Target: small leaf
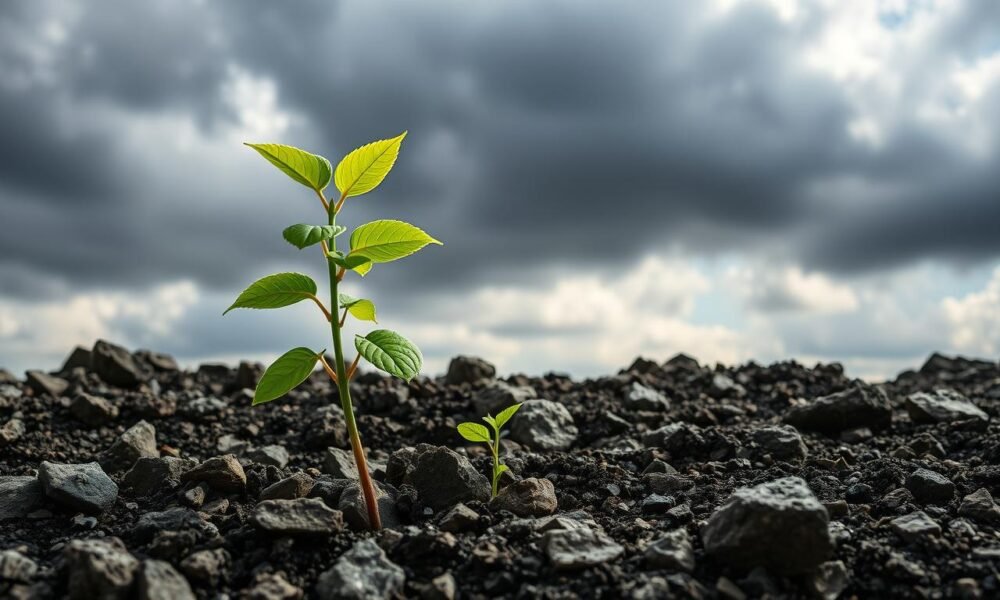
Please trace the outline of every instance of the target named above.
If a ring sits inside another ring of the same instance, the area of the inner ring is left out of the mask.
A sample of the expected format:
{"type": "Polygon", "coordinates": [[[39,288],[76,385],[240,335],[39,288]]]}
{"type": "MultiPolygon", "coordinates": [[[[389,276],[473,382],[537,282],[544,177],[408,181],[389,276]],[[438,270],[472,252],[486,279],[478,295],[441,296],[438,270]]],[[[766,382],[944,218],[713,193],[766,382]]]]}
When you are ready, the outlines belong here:
{"type": "Polygon", "coordinates": [[[422,365],[422,356],[418,348],[411,342],[399,334],[389,330],[374,330],[363,337],[359,335],[355,335],[355,345],[358,352],[368,361],[381,370],[407,381],[411,380],[419,371],[422,365]]]}
{"type": "Polygon", "coordinates": [[[508,407],[502,411],[495,417],[496,423],[498,428],[502,427],[506,423],[510,420],[522,405],[523,404],[519,403],[508,407]]]}
{"type": "Polygon", "coordinates": [[[235,308],[268,309],[279,308],[291,305],[308,298],[315,297],[317,290],[317,285],[310,277],[297,273],[278,273],[261,278],[252,284],[242,292],[234,303],[226,310],[224,315],[235,308]]]}
{"type": "Polygon", "coordinates": [[[506,465],[501,463],[497,466],[495,470],[494,477],[497,478],[505,472],[509,470],[509,467],[506,465]]]}
{"type": "Polygon", "coordinates": [[[254,405],[265,403],[283,396],[307,379],[312,372],[320,356],[325,350],[317,353],[307,348],[301,347],[289,351],[280,357],[267,368],[257,385],[252,403],[254,405]]]}
{"type": "Polygon", "coordinates": [[[361,277],[365,277],[370,271],[374,264],[374,263],[369,260],[353,268],[353,271],[360,275],[361,277]]]}
{"type": "Polygon", "coordinates": [[[474,423],[466,422],[458,425],[457,429],[460,435],[465,439],[471,442],[484,442],[489,443],[491,440],[489,432],[484,426],[474,423]]]}
{"type": "Polygon", "coordinates": [[[371,300],[355,298],[346,294],[341,293],[339,296],[339,303],[341,307],[346,308],[351,315],[358,320],[377,322],[376,317],[376,309],[374,304],[371,300]]]}
{"type": "Polygon", "coordinates": [[[329,161],[325,158],[291,146],[270,143],[258,144],[245,143],[246,145],[254,149],[270,162],[294,180],[317,191],[321,191],[330,183],[332,171],[329,161]]]}
{"type": "Polygon", "coordinates": [[[297,224],[286,228],[283,232],[283,236],[286,241],[300,249],[320,243],[322,241],[328,241],[347,230],[342,226],[325,226],[302,224],[297,224]]]}
{"type": "Polygon", "coordinates": [[[499,433],[499,427],[495,419],[488,414],[482,419],[490,425],[499,433]]]}
{"type": "Polygon", "coordinates": [[[368,257],[357,255],[350,255],[346,256],[340,252],[333,254],[328,254],[329,259],[339,266],[351,270],[359,271],[366,264],[370,265],[371,261],[368,257]]]}
{"type": "Polygon", "coordinates": [[[391,139],[375,141],[352,151],[342,159],[336,168],[334,179],[336,186],[343,196],[348,197],[361,195],[374,189],[382,182],[393,166],[398,156],[401,144],[408,132],[404,132],[400,135],[391,139]]]}
{"type": "Polygon", "coordinates": [[[350,240],[351,255],[368,256],[372,262],[381,263],[394,261],[412,254],[429,244],[437,244],[441,246],[441,242],[435,239],[422,230],[408,223],[395,220],[378,220],[360,226],[352,232],[350,240]]]}

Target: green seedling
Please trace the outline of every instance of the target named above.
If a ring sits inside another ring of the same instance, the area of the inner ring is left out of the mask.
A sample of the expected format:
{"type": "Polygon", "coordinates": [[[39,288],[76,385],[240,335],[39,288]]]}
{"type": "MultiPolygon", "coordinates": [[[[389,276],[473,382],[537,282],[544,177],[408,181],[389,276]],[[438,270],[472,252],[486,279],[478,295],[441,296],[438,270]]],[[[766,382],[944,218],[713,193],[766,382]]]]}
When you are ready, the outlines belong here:
{"type": "Polygon", "coordinates": [[[503,410],[495,417],[488,415],[482,419],[491,426],[492,432],[481,424],[470,422],[461,423],[457,427],[459,434],[465,439],[471,442],[487,443],[492,453],[493,461],[492,488],[492,497],[496,497],[498,492],[498,486],[500,478],[509,468],[500,461],[499,448],[502,428],[514,415],[521,406],[520,402],[503,410]]]}
{"type": "Polygon", "coordinates": [[[368,512],[370,526],[377,530],[381,526],[375,491],[370,475],[352,407],[349,383],[362,357],[382,371],[409,382],[422,367],[422,355],[417,346],[396,332],[379,328],[354,339],[357,355],[348,367],[345,362],[340,332],[348,316],[363,321],[376,322],[376,309],[371,300],[340,293],[337,287],[349,272],[364,276],[378,263],[387,263],[409,256],[427,245],[441,243],[413,225],[398,220],[379,220],[361,225],[352,231],[346,250],[338,250],[337,238],[347,230],[336,222],[347,199],[370,192],[381,183],[394,165],[406,132],[394,138],[370,143],[347,154],[334,170],[327,159],[290,146],[275,144],[246,144],[295,181],[312,190],[318,198],[326,215],[326,225],[295,224],[282,231],[284,239],[299,249],[319,245],[329,273],[329,309],[318,296],[318,286],[312,278],[298,273],[280,273],[267,276],[251,284],[225,312],[237,308],[266,309],[285,307],[306,300],[314,302],[331,328],[334,365],[325,358],[325,351],[299,347],[284,354],[266,369],[256,388],[252,404],[257,405],[282,397],[307,379],[319,363],[337,386],[368,512]],[[324,192],[332,180],[340,194],[328,198],[324,192]]]}

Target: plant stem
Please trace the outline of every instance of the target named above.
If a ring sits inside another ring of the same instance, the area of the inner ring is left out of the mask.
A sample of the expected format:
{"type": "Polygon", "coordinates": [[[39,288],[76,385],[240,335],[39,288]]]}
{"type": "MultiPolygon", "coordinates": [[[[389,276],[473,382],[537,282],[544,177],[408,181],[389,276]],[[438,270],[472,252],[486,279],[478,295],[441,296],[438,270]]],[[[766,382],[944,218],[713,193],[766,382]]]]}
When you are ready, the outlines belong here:
{"type": "Polygon", "coordinates": [[[495,440],[492,447],[494,463],[492,487],[492,497],[496,497],[498,493],[499,469],[499,443],[500,439],[499,432],[497,428],[495,440]]]}
{"type": "MultiPolygon", "coordinates": [[[[345,365],[341,336],[341,323],[336,317],[330,320],[334,349],[335,367],[340,399],[359,475],[359,481],[367,508],[369,524],[373,530],[380,530],[381,524],[376,492],[367,465],[365,453],[357,426],[350,397],[349,380],[345,365]]],[[[340,308],[338,290],[338,265],[327,259],[330,279],[331,303],[331,312],[336,315],[340,308]]],[[[332,226],[336,224],[336,210],[331,206],[328,211],[329,223],[332,226]]],[[[331,238],[331,252],[336,252],[336,238],[331,238]]]]}

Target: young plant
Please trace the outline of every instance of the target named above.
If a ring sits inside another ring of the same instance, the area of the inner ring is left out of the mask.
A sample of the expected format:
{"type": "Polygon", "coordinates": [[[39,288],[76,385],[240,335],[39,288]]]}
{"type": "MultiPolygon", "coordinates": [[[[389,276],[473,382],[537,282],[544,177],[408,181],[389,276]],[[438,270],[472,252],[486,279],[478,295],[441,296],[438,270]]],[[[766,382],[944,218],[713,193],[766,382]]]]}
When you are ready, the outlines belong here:
{"type": "Polygon", "coordinates": [[[251,284],[225,312],[237,308],[266,309],[285,307],[308,299],[316,304],[331,328],[334,365],[329,364],[322,351],[299,347],[284,354],[266,369],[256,388],[252,404],[257,405],[282,397],[309,377],[318,362],[337,386],[368,512],[370,527],[378,530],[381,525],[375,489],[371,479],[352,407],[349,383],[362,357],[382,371],[409,382],[422,367],[422,355],[414,344],[396,332],[379,328],[354,339],[357,355],[348,367],[345,362],[340,331],[349,315],[359,320],[375,322],[375,307],[371,300],[353,297],[339,292],[338,286],[349,272],[364,276],[378,263],[391,262],[410,255],[427,245],[441,243],[417,227],[398,220],[378,220],[358,226],[351,234],[346,251],[338,250],[337,238],[347,230],[336,222],[347,199],[370,192],[382,182],[395,163],[406,132],[394,138],[372,142],[347,154],[334,170],[327,159],[290,146],[275,144],[246,144],[295,181],[312,190],[320,201],[326,216],[326,224],[295,224],[283,230],[283,238],[299,250],[318,244],[329,273],[329,309],[317,295],[318,287],[314,280],[300,273],[280,273],[267,276],[251,284]],[[332,179],[340,195],[327,197],[324,191],[332,179]]]}
{"type": "Polygon", "coordinates": [[[487,444],[491,450],[493,459],[492,488],[492,498],[497,496],[500,477],[506,471],[510,469],[500,461],[499,452],[499,447],[501,435],[501,429],[514,415],[521,406],[520,402],[503,410],[495,418],[488,414],[482,419],[492,427],[492,433],[485,426],[471,422],[465,422],[458,425],[457,430],[462,437],[471,442],[482,442],[487,444]]]}

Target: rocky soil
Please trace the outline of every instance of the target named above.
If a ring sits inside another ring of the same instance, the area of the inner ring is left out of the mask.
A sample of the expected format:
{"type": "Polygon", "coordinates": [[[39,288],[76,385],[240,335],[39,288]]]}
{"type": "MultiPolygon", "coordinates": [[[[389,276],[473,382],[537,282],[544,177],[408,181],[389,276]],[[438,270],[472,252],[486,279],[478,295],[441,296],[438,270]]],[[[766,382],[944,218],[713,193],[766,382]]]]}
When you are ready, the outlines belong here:
{"type": "Polygon", "coordinates": [[[367,372],[352,383],[361,429],[382,496],[383,531],[366,532],[366,517],[335,388],[320,374],[282,400],[251,408],[250,401],[260,365],[203,365],[195,372],[181,371],[170,357],[99,342],[92,350],[76,349],[58,373],[27,372],[22,378],[0,370],[0,596],[18,598],[264,599],[417,597],[431,599],[504,597],[519,598],[1000,598],[1000,465],[1000,368],[997,363],[934,355],[921,367],[880,386],[849,379],[839,365],[706,366],[682,355],[663,363],[640,359],[617,375],[579,382],[560,375],[497,379],[490,363],[466,356],[454,359],[446,376],[406,384],[367,372]],[[486,449],[463,443],[454,426],[514,402],[526,402],[511,423],[503,452],[511,471],[498,498],[490,500],[486,449]]]}

